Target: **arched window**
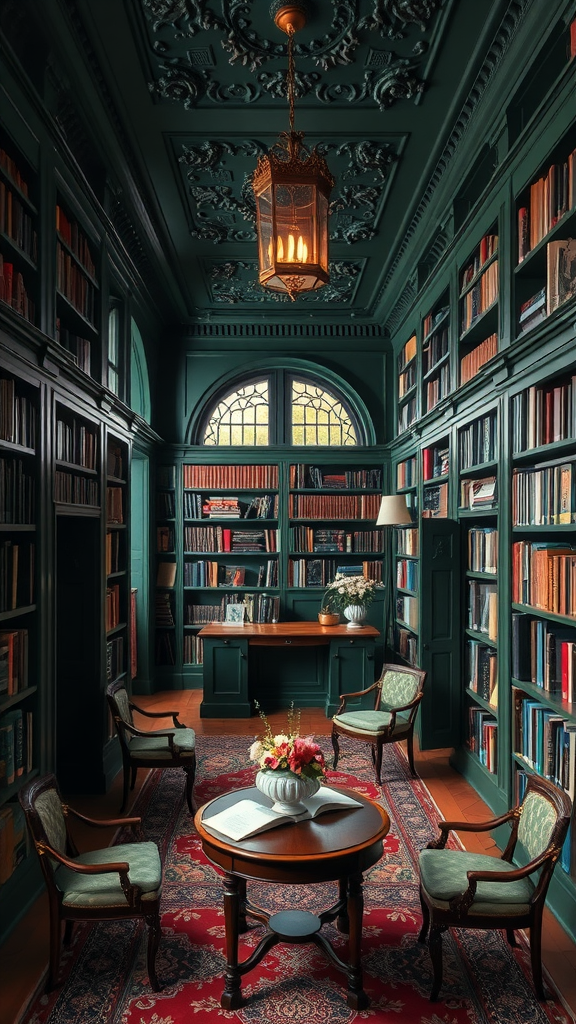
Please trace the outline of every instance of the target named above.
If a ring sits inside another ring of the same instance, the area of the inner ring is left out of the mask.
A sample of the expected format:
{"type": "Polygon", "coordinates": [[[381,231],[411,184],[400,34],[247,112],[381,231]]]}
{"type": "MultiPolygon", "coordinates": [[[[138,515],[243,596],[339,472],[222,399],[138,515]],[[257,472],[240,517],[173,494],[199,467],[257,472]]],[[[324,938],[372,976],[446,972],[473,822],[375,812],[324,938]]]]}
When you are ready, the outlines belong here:
{"type": "Polygon", "coordinates": [[[145,350],[141,335],[135,320],[131,317],[131,351],[130,384],[130,407],[149,423],[151,418],[151,410],[149,380],[145,350]]]}
{"type": "Polygon", "coordinates": [[[282,444],[297,447],[323,446],[328,447],[353,446],[365,444],[366,440],[360,417],[355,410],[352,398],[342,393],[336,385],[307,374],[279,369],[240,379],[220,389],[202,419],[197,438],[198,444],[218,446],[264,446],[282,444]]]}

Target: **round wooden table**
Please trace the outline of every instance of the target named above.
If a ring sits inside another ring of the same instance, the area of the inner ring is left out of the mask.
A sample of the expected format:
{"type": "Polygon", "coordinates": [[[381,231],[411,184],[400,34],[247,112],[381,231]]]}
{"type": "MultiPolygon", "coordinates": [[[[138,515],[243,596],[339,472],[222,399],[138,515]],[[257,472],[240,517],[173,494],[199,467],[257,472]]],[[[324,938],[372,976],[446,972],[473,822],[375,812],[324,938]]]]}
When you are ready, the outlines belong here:
{"type": "Polygon", "coordinates": [[[201,838],[204,852],[210,862],[223,871],[226,954],[225,988],[220,1002],[224,1009],[236,1009],[242,1004],[241,976],[258,964],[269,949],[279,942],[303,943],[312,941],[321,948],[337,968],[346,974],[348,979],[347,1002],[352,1009],[363,1010],[371,1003],[362,986],[361,947],[363,908],[362,873],[380,859],[390,824],[387,812],[373,801],[353,791],[342,789],[361,803],[361,807],[319,815],[317,819],[286,824],[240,841],[234,841],[207,827],[203,820],[245,798],[271,807],[271,802],[255,788],[245,788],[218,797],[201,807],[195,815],[194,824],[201,838]],[[270,915],[247,899],[246,880],[279,884],[313,884],[337,880],[339,884],[339,896],[335,905],[317,916],[306,911],[290,910],[270,915]],[[242,963],[238,962],[238,934],[247,930],[247,915],[266,924],[266,932],[254,952],[242,963]],[[335,919],[339,930],[349,936],[348,964],[340,960],[327,938],[321,932],[322,925],[335,919]]]}

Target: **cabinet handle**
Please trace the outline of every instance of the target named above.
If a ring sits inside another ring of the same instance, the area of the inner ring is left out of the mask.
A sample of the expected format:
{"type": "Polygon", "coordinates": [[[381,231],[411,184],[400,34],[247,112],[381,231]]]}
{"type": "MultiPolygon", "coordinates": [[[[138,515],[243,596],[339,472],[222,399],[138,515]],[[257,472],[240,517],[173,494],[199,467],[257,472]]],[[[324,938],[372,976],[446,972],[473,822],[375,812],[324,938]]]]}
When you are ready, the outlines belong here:
{"type": "Polygon", "coordinates": [[[228,639],[224,639],[223,644],[226,646],[228,646],[230,642],[228,639]]]}
{"type": "Polygon", "coordinates": [[[242,659],[246,659],[246,654],[244,652],[240,652],[240,658],[242,659]]]}
{"type": "Polygon", "coordinates": [[[285,639],[285,644],[287,644],[288,645],[292,643],[292,640],[290,639],[285,639]]]}

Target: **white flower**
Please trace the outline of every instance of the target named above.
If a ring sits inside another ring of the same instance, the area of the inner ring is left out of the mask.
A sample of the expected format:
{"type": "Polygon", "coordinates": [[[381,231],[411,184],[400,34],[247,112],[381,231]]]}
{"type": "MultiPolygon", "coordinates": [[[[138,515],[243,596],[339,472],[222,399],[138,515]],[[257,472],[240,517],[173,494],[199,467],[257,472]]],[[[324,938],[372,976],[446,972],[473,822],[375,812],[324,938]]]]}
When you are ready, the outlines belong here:
{"type": "Polygon", "coordinates": [[[279,734],[275,736],[273,741],[275,746],[280,746],[283,744],[289,744],[290,741],[288,736],[284,734],[279,734]]]}
{"type": "Polygon", "coordinates": [[[249,752],[249,757],[251,761],[259,761],[264,752],[264,748],[262,743],[260,740],[256,740],[251,746],[249,752]]]}

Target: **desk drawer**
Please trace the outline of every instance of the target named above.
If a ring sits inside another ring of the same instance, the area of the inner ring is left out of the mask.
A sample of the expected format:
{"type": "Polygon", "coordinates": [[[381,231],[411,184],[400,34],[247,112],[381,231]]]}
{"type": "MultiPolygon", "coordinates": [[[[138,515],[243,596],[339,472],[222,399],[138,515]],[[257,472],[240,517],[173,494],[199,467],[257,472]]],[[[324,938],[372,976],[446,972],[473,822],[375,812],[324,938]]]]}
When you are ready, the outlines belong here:
{"type": "Polygon", "coordinates": [[[293,637],[275,637],[259,636],[249,638],[249,646],[255,646],[278,647],[291,646],[295,647],[328,645],[331,639],[327,636],[293,637]]]}

